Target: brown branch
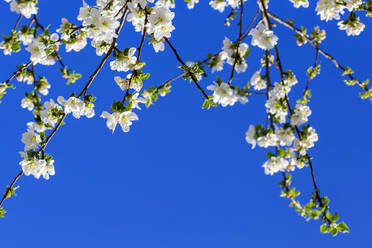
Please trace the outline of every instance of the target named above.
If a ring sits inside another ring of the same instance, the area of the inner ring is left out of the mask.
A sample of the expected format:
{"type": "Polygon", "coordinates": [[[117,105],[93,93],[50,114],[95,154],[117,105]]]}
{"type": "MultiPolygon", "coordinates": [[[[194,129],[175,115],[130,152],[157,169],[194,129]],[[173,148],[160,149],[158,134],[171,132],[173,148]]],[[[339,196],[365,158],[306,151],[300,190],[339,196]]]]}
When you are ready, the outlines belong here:
{"type": "Polygon", "coordinates": [[[13,187],[14,185],[17,181],[23,174],[23,169],[13,180],[12,182],[5,192],[0,202],[0,206],[2,206],[3,203],[7,197],[7,196],[13,187]]]}
{"type": "MultiPolygon", "coordinates": [[[[142,52],[143,44],[144,46],[144,41],[146,36],[147,28],[146,26],[147,22],[147,12],[145,16],[144,26],[140,43],[138,49],[137,47],[138,54],[137,52],[136,64],[140,61],[140,57],[142,52]]],[[[124,105],[126,99],[129,95],[129,92],[132,81],[137,71],[133,70],[130,78],[128,83],[128,87],[122,101],[123,105],[124,105]]]]}
{"type": "Polygon", "coordinates": [[[13,30],[16,30],[22,18],[22,15],[20,14],[15,25],[14,24],[13,30]]]}
{"type": "Polygon", "coordinates": [[[5,82],[5,84],[7,84],[15,77],[19,74],[19,72],[30,66],[32,63],[30,60],[28,63],[24,64],[17,69],[18,70],[14,72],[5,82]]]}
{"type": "MultiPolygon", "coordinates": [[[[242,33],[242,29],[243,11],[243,0],[241,0],[241,9],[240,14],[239,29],[239,34],[238,38],[236,42],[238,43],[236,50],[237,55],[238,54],[240,42],[248,35],[250,30],[260,11],[259,7],[254,17],[251,20],[249,24],[244,33],[243,35],[242,33]]],[[[235,59],[233,65],[228,82],[229,86],[230,85],[233,79],[236,65],[237,61],[237,59],[235,59]]]]}
{"type": "MultiPolygon", "coordinates": [[[[314,50],[316,51],[315,54],[315,61],[313,66],[313,70],[315,69],[318,63],[319,51],[318,47],[314,50]]],[[[306,93],[309,88],[310,83],[311,79],[311,75],[308,75],[308,77],[306,85],[303,92],[303,97],[304,97],[306,93]]]]}
{"type": "MultiPolygon", "coordinates": [[[[79,98],[84,94],[85,96],[87,90],[93,82],[96,77],[103,67],[105,63],[110,56],[113,51],[114,50],[117,39],[117,37],[114,37],[110,47],[106,54],[99,64],[98,66],[90,77],[87,83],[80,93],[76,96],[79,98]]],[[[128,9],[126,8],[121,18],[119,27],[117,29],[115,33],[117,35],[119,34],[124,23],[125,17],[127,13],[128,9]]]]}
{"type": "Polygon", "coordinates": [[[241,37],[243,37],[240,39],[243,39],[248,36],[254,22],[257,18],[260,12],[260,9],[258,8],[254,16],[244,32],[241,37]]]}
{"type": "MultiPolygon", "coordinates": [[[[316,183],[314,169],[311,161],[311,157],[307,154],[306,154],[311,172],[311,175],[314,188],[316,196],[316,198],[318,202],[321,207],[324,205],[321,197],[320,196],[320,191],[316,183]]],[[[278,67],[279,67],[281,77],[281,81],[283,84],[284,80],[284,73],[281,62],[279,54],[279,50],[277,46],[278,45],[275,45],[276,61],[278,67]]],[[[267,11],[265,6],[263,0],[260,0],[261,2],[264,14],[266,20],[270,30],[272,30],[272,25],[269,16],[268,11],[267,11]]],[[[289,101],[287,96],[285,96],[285,101],[291,115],[294,111],[291,109],[289,101]]],[[[298,136],[301,139],[302,134],[301,133],[297,126],[295,126],[295,129],[298,136]]]]}
{"type": "MultiPolygon", "coordinates": [[[[98,66],[97,68],[91,76],[87,83],[80,93],[79,93],[77,97],[80,98],[84,93],[85,95],[86,91],[92,83],[95,78],[102,68],[107,59],[111,54],[115,45],[117,38],[114,38],[109,50],[98,66]]],[[[46,139],[43,145],[40,149],[39,151],[41,151],[43,155],[47,145],[59,129],[67,115],[64,113],[54,129],[52,131],[46,139]]],[[[0,206],[1,206],[6,198],[6,197],[11,189],[19,178],[23,175],[23,171],[21,171],[13,180],[10,186],[5,192],[0,202],[0,206]]],[[[119,34],[124,22],[127,11],[127,9],[126,9],[123,14],[120,21],[120,24],[115,33],[116,33],[117,36],[119,34]]],[[[16,71],[12,76],[11,78],[13,78],[17,73],[16,71]]],[[[34,18],[37,24],[37,20],[35,15],[34,18]]],[[[30,61],[27,65],[31,65],[30,61]]]]}
{"type": "MultiPolygon", "coordinates": [[[[268,16],[269,16],[274,20],[286,27],[301,35],[304,38],[316,49],[318,49],[320,54],[321,54],[326,58],[332,61],[336,67],[340,69],[344,72],[345,72],[347,68],[343,66],[331,55],[322,49],[317,46],[313,40],[306,36],[304,36],[300,29],[297,28],[291,24],[283,20],[269,11],[267,11],[268,16]]],[[[368,90],[368,87],[363,85],[360,81],[355,79],[352,75],[348,74],[349,79],[354,80],[356,81],[360,88],[366,91],[368,90]]]]}
{"type": "MultiPolygon", "coordinates": [[[[208,99],[208,95],[205,92],[201,87],[198,82],[198,81],[193,73],[192,73],[187,69],[186,69],[188,74],[190,75],[193,81],[197,87],[198,89],[203,95],[205,99],[208,99]]],[[[184,62],[179,55],[177,51],[167,38],[165,38],[166,43],[168,44],[175,55],[178,61],[186,68],[188,68],[188,67],[184,62]]]]}

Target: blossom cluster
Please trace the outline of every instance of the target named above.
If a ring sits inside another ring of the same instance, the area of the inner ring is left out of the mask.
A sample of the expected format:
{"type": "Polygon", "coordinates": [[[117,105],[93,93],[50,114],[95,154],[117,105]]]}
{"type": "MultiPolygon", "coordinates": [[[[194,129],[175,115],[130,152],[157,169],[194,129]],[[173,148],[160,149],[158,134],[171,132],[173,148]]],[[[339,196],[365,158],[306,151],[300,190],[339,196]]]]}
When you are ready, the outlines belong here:
{"type": "MultiPolygon", "coordinates": [[[[307,98],[300,99],[292,110],[289,106],[289,94],[291,90],[298,82],[292,71],[285,71],[283,81],[274,83],[270,88],[266,80],[267,75],[261,75],[262,68],[254,73],[251,79],[251,84],[255,90],[267,89],[267,100],[265,104],[268,117],[271,123],[269,126],[267,122],[265,128],[261,125],[255,126],[251,125],[246,133],[246,142],[252,145],[252,150],[257,145],[264,148],[274,147],[277,154],[268,153],[268,159],[263,165],[265,174],[272,175],[278,172],[292,171],[296,168],[302,169],[308,160],[307,154],[307,150],[313,147],[315,142],[318,140],[318,136],[314,128],[307,124],[311,111],[307,103],[307,98]]],[[[273,58],[264,56],[262,60],[262,66],[269,67],[272,63],[273,58]]]]}
{"type": "MultiPolygon", "coordinates": [[[[107,128],[113,132],[119,124],[124,133],[129,132],[134,122],[139,120],[138,111],[144,106],[148,107],[155,103],[160,96],[164,96],[170,92],[172,82],[180,77],[191,82],[203,95],[204,102],[202,108],[234,106],[238,102],[246,104],[251,95],[260,95],[265,97],[266,123],[257,125],[250,125],[245,135],[246,142],[252,146],[272,149],[262,166],[266,175],[282,172],[284,180],[279,184],[283,190],[281,196],[287,197],[299,213],[306,218],[321,218],[324,222],[320,230],[334,234],[349,231],[344,223],[336,224],[337,213],[332,216],[329,212],[327,199],[320,196],[314,180],[315,192],[309,204],[303,206],[294,198],[300,193],[290,187],[290,171],[308,166],[312,169],[311,158],[308,152],[318,140],[318,132],[308,123],[312,112],[308,104],[311,97],[309,86],[310,81],[320,73],[319,55],[332,60],[348,79],[344,81],[349,85],[358,85],[364,92],[360,93],[361,98],[372,98],[372,87],[368,87],[368,80],[361,82],[354,78],[352,69],[342,66],[320,46],[327,34],[317,26],[308,35],[305,27],[297,28],[292,20],[288,21],[275,16],[269,9],[269,0],[257,0],[257,13],[250,22],[246,24],[245,13],[248,9],[241,6],[247,0],[209,0],[209,6],[222,13],[226,8],[230,11],[224,22],[230,28],[230,23],[239,19],[237,23],[239,34],[234,41],[224,36],[222,49],[214,54],[208,54],[208,59],[191,61],[183,60],[170,39],[174,30],[175,9],[175,0],[98,0],[87,3],[83,0],[77,18],[78,23],[74,23],[62,17],[61,23],[54,33],[50,31],[50,27],[42,25],[38,19],[37,0],[4,0],[9,3],[11,11],[20,14],[16,24],[8,36],[3,36],[0,46],[6,56],[21,51],[23,46],[30,55],[29,62],[21,66],[7,81],[0,83],[0,99],[8,88],[16,88],[9,82],[14,78],[32,88],[21,101],[21,107],[32,112],[34,121],[27,123],[27,131],[21,135],[24,146],[20,163],[24,175],[47,179],[55,174],[54,159],[44,151],[47,145],[69,114],[78,119],[82,117],[93,118],[95,114],[94,96],[86,92],[106,63],[114,73],[113,80],[121,90],[121,100],[115,100],[108,111],[102,111],[100,117],[105,119],[107,128]],[[57,65],[62,77],[68,79],[67,84],[76,82],[82,75],[65,66],[60,55],[60,46],[64,46],[66,52],[79,52],[87,46],[88,42],[96,51],[97,56],[104,55],[80,93],[73,93],[66,99],[61,96],[43,102],[42,98],[50,93],[51,85],[44,76],[36,76],[35,65],[57,65]],[[315,47],[316,55],[315,64],[307,69],[308,82],[301,97],[291,106],[290,92],[299,82],[292,71],[284,69],[279,56],[278,38],[276,26],[277,22],[293,30],[298,46],[308,43],[315,47]],[[143,47],[150,44],[156,52],[164,51],[166,43],[174,54],[183,72],[160,85],[148,87],[146,79],[151,75],[143,71],[146,64],[141,57],[144,52],[143,47]],[[135,31],[141,35],[138,46],[128,45],[121,49],[117,43],[120,32],[126,21],[131,24],[135,31]],[[262,55],[260,62],[261,67],[253,73],[248,82],[243,82],[244,78],[236,78],[236,74],[240,75],[247,71],[250,48],[257,49],[262,55]],[[222,72],[226,63],[232,67],[228,79],[222,79],[223,75],[217,75],[206,87],[201,80],[207,77],[207,73],[222,72]],[[269,75],[276,67],[280,76],[280,80],[275,79],[275,74],[269,75]],[[21,26],[22,16],[26,17],[28,24],[21,26]]],[[[339,20],[346,11],[350,12],[348,18],[337,23],[339,29],[345,30],[347,35],[359,35],[365,28],[356,11],[367,11],[367,16],[372,16],[372,1],[356,0],[317,0],[315,10],[320,19],[326,21],[339,20]]],[[[308,8],[312,2],[307,0],[288,0],[296,8],[308,8]]],[[[184,0],[188,9],[193,9],[200,0],[184,0]]],[[[3,211],[0,205],[0,218],[3,211]]]]}
{"type": "Polygon", "coordinates": [[[237,90],[236,90],[228,84],[224,82],[221,81],[223,80],[219,80],[213,84],[208,86],[207,89],[213,91],[213,97],[212,99],[214,103],[219,104],[223,107],[230,106],[232,106],[238,101],[244,104],[248,102],[248,97],[244,94],[241,93],[237,90]]]}
{"type": "Polygon", "coordinates": [[[4,0],[9,3],[10,1],[10,5],[11,11],[18,13],[26,17],[26,18],[30,18],[32,15],[37,14],[38,9],[36,6],[37,0],[4,0]]]}
{"type": "MultiPolygon", "coordinates": [[[[320,15],[320,19],[326,21],[335,20],[339,20],[344,13],[346,8],[350,13],[349,18],[343,21],[339,21],[338,24],[340,30],[345,30],[348,35],[356,36],[360,34],[364,30],[365,26],[364,24],[360,22],[360,18],[355,16],[354,11],[359,9],[359,8],[364,6],[364,2],[361,0],[319,0],[316,4],[316,9],[317,15],[320,15]]],[[[295,8],[304,7],[306,8],[309,7],[309,0],[290,0],[293,4],[295,8]]]]}

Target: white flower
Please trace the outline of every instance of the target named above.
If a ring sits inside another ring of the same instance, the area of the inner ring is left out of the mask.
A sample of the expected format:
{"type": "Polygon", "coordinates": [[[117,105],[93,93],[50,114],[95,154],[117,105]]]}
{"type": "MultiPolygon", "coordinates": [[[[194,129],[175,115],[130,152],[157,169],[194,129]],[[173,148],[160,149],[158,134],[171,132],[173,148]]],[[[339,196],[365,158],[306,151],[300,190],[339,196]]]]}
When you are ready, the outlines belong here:
{"type": "Polygon", "coordinates": [[[278,38],[273,32],[274,31],[269,30],[263,22],[260,22],[257,26],[257,27],[252,29],[249,33],[252,37],[251,45],[257,46],[264,50],[269,50],[273,48],[277,44],[278,38]]]}
{"type": "Polygon", "coordinates": [[[51,86],[48,81],[44,78],[42,79],[44,80],[39,80],[40,84],[40,88],[38,90],[41,94],[45,96],[48,95],[49,91],[49,90],[51,87],[51,86]]]}
{"type": "Polygon", "coordinates": [[[36,158],[32,158],[30,159],[26,159],[22,160],[19,164],[21,165],[23,171],[26,176],[33,175],[34,175],[34,177],[38,179],[42,174],[46,165],[46,161],[44,160],[40,160],[36,158]]]}
{"type": "Polygon", "coordinates": [[[212,69],[212,73],[216,72],[221,71],[223,70],[224,62],[224,60],[220,57],[223,57],[219,54],[215,61],[217,63],[213,64],[213,65],[211,69],[212,69]]]}
{"type": "Polygon", "coordinates": [[[354,10],[355,9],[357,9],[362,3],[363,5],[363,1],[361,0],[344,0],[344,3],[346,3],[346,7],[350,12],[354,10]]]}
{"type": "Polygon", "coordinates": [[[277,128],[275,131],[276,136],[280,142],[280,145],[283,146],[291,146],[295,138],[295,136],[292,129],[290,128],[277,128]]]}
{"type": "Polygon", "coordinates": [[[295,108],[293,112],[294,112],[290,118],[291,120],[291,125],[294,126],[299,126],[307,122],[308,121],[308,117],[311,115],[311,111],[309,107],[305,105],[299,103],[297,104],[296,104],[295,108]]]}
{"type": "Polygon", "coordinates": [[[261,68],[260,70],[255,72],[251,78],[250,81],[251,85],[253,86],[255,90],[261,90],[266,88],[267,86],[266,81],[260,73],[261,73],[261,68]]]}
{"type": "Polygon", "coordinates": [[[146,99],[142,97],[139,97],[139,93],[138,92],[133,95],[132,96],[130,101],[132,105],[131,107],[132,109],[136,108],[140,110],[142,109],[137,105],[140,103],[145,103],[146,101],[146,99]]]}
{"type": "Polygon", "coordinates": [[[277,172],[281,171],[285,171],[289,164],[288,160],[285,159],[281,157],[276,157],[274,156],[264,163],[262,167],[263,167],[266,175],[272,175],[277,172]]]}
{"type": "Polygon", "coordinates": [[[25,145],[25,151],[32,149],[36,149],[39,145],[41,141],[41,137],[37,133],[36,134],[34,130],[29,128],[26,132],[22,134],[22,141],[25,145]]]}
{"type": "Polygon", "coordinates": [[[153,0],[132,0],[132,3],[136,5],[140,5],[142,9],[146,7],[147,6],[147,2],[153,3],[155,1],[153,0]]]}
{"type": "Polygon", "coordinates": [[[120,114],[119,112],[115,112],[111,114],[105,111],[101,114],[101,117],[107,119],[107,120],[106,124],[108,128],[114,132],[120,116],[120,114]]]}
{"type": "Polygon", "coordinates": [[[130,12],[127,17],[127,21],[130,22],[132,22],[132,24],[134,27],[136,32],[140,32],[142,31],[144,27],[145,17],[145,11],[141,9],[135,4],[133,2],[129,2],[127,5],[130,12]]]}
{"type": "Polygon", "coordinates": [[[116,29],[120,24],[118,20],[113,16],[109,15],[109,13],[99,9],[91,8],[89,11],[89,16],[83,20],[83,25],[88,27],[86,30],[88,37],[93,39],[97,43],[105,42],[111,45],[113,38],[117,37],[116,32],[115,34],[116,29]]]}
{"type": "Polygon", "coordinates": [[[119,55],[119,57],[115,60],[110,62],[110,64],[111,70],[115,70],[119,72],[123,71],[125,72],[134,68],[135,68],[136,63],[137,59],[134,55],[136,51],[136,48],[129,48],[127,52],[127,55],[119,55]]]}
{"type": "Polygon", "coordinates": [[[38,9],[33,1],[29,1],[24,3],[18,3],[18,1],[12,1],[10,5],[11,9],[11,11],[22,14],[24,16],[27,18],[30,18],[32,14],[33,15],[38,13],[37,12],[38,9]]]}
{"type": "Polygon", "coordinates": [[[193,9],[195,4],[200,2],[198,1],[200,0],[188,0],[187,3],[188,10],[189,9],[193,9]]]}
{"type": "Polygon", "coordinates": [[[148,17],[148,22],[147,26],[149,34],[153,34],[154,38],[158,41],[165,37],[170,39],[171,35],[171,32],[176,28],[172,25],[172,21],[173,19],[175,14],[168,9],[167,7],[160,5],[156,5],[152,10],[150,15],[148,17]]]}
{"type": "Polygon", "coordinates": [[[27,45],[28,45],[32,42],[34,37],[32,33],[28,34],[29,33],[21,33],[20,32],[19,39],[22,43],[22,44],[26,46],[27,45]]]}
{"type": "Polygon", "coordinates": [[[84,108],[85,104],[79,99],[75,97],[71,97],[67,100],[66,100],[61,96],[60,95],[57,99],[58,103],[64,106],[64,111],[66,114],[73,113],[73,116],[76,118],[80,118],[81,115],[83,115],[84,108]]]}
{"type": "MultiPolygon", "coordinates": [[[[166,0],[158,0],[156,3],[157,6],[163,6],[167,8],[173,8],[175,7],[175,3],[174,2],[176,1],[166,0]]],[[[152,0],[151,2],[153,2],[152,0]]]]}
{"type": "Polygon", "coordinates": [[[82,116],[87,116],[85,117],[90,118],[94,116],[95,114],[93,107],[94,107],[93,103],[86,103],[78,98],[74,97],[70,97],[67,101],[61,96],[60,95],[57,99],[58,103],[64,106],[64,112],[67,114],[72,113],[74,117],[78,119],[82,116]]]}
{"type": "Polygon", "coordinates": [[[165,48],[163,39],[161,39],[158,41],[155,40],[151,41],[151,43],[156,53],[160,51],[164,51],[165,48]]]}
{"type": "Polygon", "coordinates": [[[343,9],[345,8],[341,4],[337,4],[335,0],[319,0],[316,7],[317,15],[320,15],[320,19],[326,21],[334,19],[339,20],[340,18],[340,14],[342,14],[344,13],[343,9]]]}
{"type": "Polygon", "coordinates": [[[364,30],[365,26],[365,24],[364,24],[359,21],[359,17],[352,21],[350,20],[342,21],[338,22],[339,29],[341,30],[345,30],[348,36],[358,36],[364,30]]]}
{"type": "Polygon", "coordinates": [[[22,82],[27,82],[25,83],[29,85],[33,84],[34,80],[34,79],[31,73],[29,74],[24,75],[20,74],[17,76],[16,77],[17,81],[22,82]]]}
{"type": "MultiPolygon", "coordinates": [[[[244,58],[249,48],[249,46],[245,43],[239,43],[239,47],[237,49],[236,44],[233,44],[226,36],[223,42],[223,46],[221,54],[221,60],[227,60],[228,64],[233,66],[235,63],[235,69],[238,73],[243,72],[247,69],[247,65],[244,58]]],[[[221,64],[221,70],[222,68],[222,64],[221,64]]]]}
{"type": "Polygon", "coordinates": [[[270,97],[269,100],[266,101],[265,106],[267,108],[267,112],[273,115],[274,115],[275,118],[278,118],[280,123],[284,123],[287,115],[287,109],[282,104],[279,99],[274,98],[270,97]]]}
{"type": "Polygon", "coordinates": [[[302,7],[307,8],[309,7],[309,3],[308,0],[290,0],[290,2],[292,2],[295,8],[298,8],[302,6],[302,7]]]}
{"type": "Polygon", "coordinates": [[[59,121],[59,117],[61,116],[54,114],[62,110],[62,107],[56,103],[55,103],[53,99],[48,100],[50,101],[45,101],[44,105],[44,109],[41,111],[40,116],[41,119],[43,123],[50,125],[52,127],[56,126],[54,125],[59,121]]]}
{"type": "Polygon", "coordinates": [[[226,107],[228,105],[234,105],[237,100],[238,100],[236,95],[234,93],[233,89],[226,83],[222,82],[220,85],[216,83],[213,84],[215,85],[210,85],[206,88],[209,90],[215,91],[213,93],[213,101],[218,104],[220,104],[224,107],[226,107]]]}
{"type": "Polygon", "coordinates": [[[257,140],[257,142],[258,146],[266,148],[270,146],[277,146],[277,136],[273,133],[267,133],[266,135],[262,136],[260,136],[257,140]]]}
{"type": "Polygon", "coordinates": [[[44,132],[46,129],[45,125],[43,124],[45,123],[39,122],[38,123],[32,122],[28,122],[27,125],[28,129],[36,130],[38,132],[44,132]]]}
{"type": "Polygon", "coordinates": [[[33,100],[28,97],[24,97],[26,98],[23,98],[21,102],[21,106],[22,108],[26,108],[30,111],[32,111],[34,107],[34,105],[32,101],[33,100]]]}
{"type": "Polygon", "coordinates": [[[44,44],[36,40],[35,40],[25,49],[31,53],[31,59],[34,64],[35,65],[44,61],[47,56],[45,52],[45,48],[46,48],[44,44]]]}
{"type": "Polygon", "coordinates": [[[115,112],[111,114],[105,111],[104,111],[101,116],[103,118],[107,119],[106,125],[113,133],[118,123],[120,124],[123,131],[124,132],[129,132],[132,121],[137,120],[138,120],[138,115],[133,112],[129,111],[125,111],[121,113],[117,112],[115,112]]]}
{"type": "Polygon", "coordinates": [[[87,19],[90,15],[90,6],[86,4],[87,3],[83,0],[83,7],[80,8],[78,17],[76,18],[81,21],[82,21],[87,19]]]}
{"type": "Polygon", "coordinates": [[[143,85],[142,80],[140,78],[136,77],[132,77],[132,73],[129,73],[126,78],[126,83],[128,83],[128,84],[127,88],[129,85],[129,80],[130,82],[130,88],[135,90],[136,91],[140,91],[143,85]]]}
{"type": "Polygon", "coordinates": [[[316,132],[316,130],[311,127],[308,127],[302,136],[301,139],[295,139],[294,142],[294,148],[299,154],[303,156],[306,155],[308,149],[314,147],[314,144],[317,140],[318,142],[318,136],[316,132]]]}
{"type": "Polygon", "coordinates": [[[244,134],[246,134],[246,137],[245,138],[247,143],[252,145],[252,149],[254,149],[256,145],[257,142],[256,137],[256,132],[255,127],[254,125],[250,125],[248,131],[244,134]]]}
{"type": "MultiPolygon", "coordinates": [[[[233,8],[235,9],[236,8],[241,4],[241,0],[227,0],[228,5],[229,5],[233,8]]],[[[247,1],[248,0],[244,0],[243,2],[247,1]]]]}
{"type": "Polygon", "coordinates": [[[222,13],[227,5],[228,4],[224,1],[226,0],[212,0],[214,1],[210,1],[209,4],[213,9],[217,10],[222,13]]]}
{"type": "Polygon", "coordinates": [[[26,176],[32,175],[36,178],[39,179],[41,175],[42,177],[43,175],[44,179],[48,180],[50,175],[55,175],[54,162],[54,160],[50,159],[49,160],[41,159],[40,159],[36,157],[28,157],[27,153],[22,152],[20,153],[23,159],[19,164],[21,165],[23,171],[26,176]]]}
{"type": "Polygon", "coordinates": [[[294,170],[294,167],[298,167],[296,168],[301,169],[306,165],[305,162],[297,158],[296,154],[294,150],[295,149],[290,148],[289,150],[290,152],[289,161],[290,165],[294,170]]]}
{"type": "Polygon", "coordinates": [[[41,173],[44,178],[44,179],[49,180],[49,176],[55,175],[54,160],[50,160],[46,162],[46,164],[41,172],[41,173]]]}
{"type": "Polygon", "coordinates": [[[114,80],[120,88],[123,91],[127,89],[128,89],[129,85],[129,80],[125,79],[123,79],[119,76],[115,76],[114,79],[114,80]]]}

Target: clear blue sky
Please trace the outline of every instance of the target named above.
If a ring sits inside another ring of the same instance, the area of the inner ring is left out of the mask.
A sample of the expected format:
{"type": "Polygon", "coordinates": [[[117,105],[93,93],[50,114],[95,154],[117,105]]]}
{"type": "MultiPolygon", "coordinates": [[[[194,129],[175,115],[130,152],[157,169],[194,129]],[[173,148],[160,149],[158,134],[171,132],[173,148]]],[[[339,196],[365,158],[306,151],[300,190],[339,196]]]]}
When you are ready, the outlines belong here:
{"type": "MultiPolygon", "coordinates": [[[[109,108],[114,98],[121,99],[122,94],[113,81],[115,74],[106,67],[98,77],[89,91],[97,96],[96,118],[77,120],[69,116],[66,124],[54,137],[46,151],[55,158],[56,174],[48,181],[25,176],[21,178],[17,197],[6,201],[4,206],[8,212],[5,219],[0,219],[1,247],[7,248],[30,247],[63,247],[197,248],[296,247],[372,247],[372,213],[371,174],[372,104],[358,99],[358,89],[346,86],[333,64],[322,58],[322,74],[311,83],[313,97],[310,105],[313,111],[309,122],[317,129],[320,140],[312,150],[316,175],[321,192],[331,198],[331,206],[351,228],[351,234],[333,237],[319,233],[320,222],[305,222],[288,204],[288,200],[280,198],[279,175],[265,176],[261,166],[265,159],[265,149],[252,150],[244,140],[244,134],[250,124],[262,123],[265,119],[264,98],[252,96],[248,104],[201,111],[201,95],[192,84],[181,80],[174,83],[171,94],[159,100],[154,107],[137,112],[140,120],[134,123],[129,134],[116,131],[113,135],[98,115],[109,108]]],[[[220,49],[225,35],[234,40],[237,34],[223,26],[223,19],[227,12],[222,15],[210,8],[207,0],[201,0],[194,10],[188,12],[183,1],[177,1],[175,28],[171,39],[184,60],[196,60],[220,49]]],[[[294,9],[288,0],[270,2],[271,10],[284,18],[294,18],[298,26],[312,27],[318,25],[329,30],[323,47],[341,62],[355,69],[357,78],[364,79],[371,75],[371,21],[363,18],[368,28],[358,37],[347,37],[344,31],[339,31],[335,21],[329,23],[321,22],[314,12],[314,3],[307,9],[294,9]]],[[[17,83],[17,90],[8,92],[0,105],[1,151],[0,187],[5,187],[20,169],[18,151],[22,151],[21,135],[26,129],[26,122],[33,120],[30,113],[20,107],[20,102],[28,86],[17,83]]],[[[36,73],[46,75],[52,85],[50,97],[65,96],[81,88],[100,60],[90,47],[79,54],[61,52],[65,63],[85,76],[75,84],[67,87],[54,68],[36,66],[36,73]]],[[[293,69],[302,85],[304,84],[306,68],[313,63],[313,51],[310,46],[297,47],[290,31],[278,26],[274,31],[280,36],[279,45],[285,69],[293,69]]],[[[179,73],[178,64],[170,50],[155,55],[149,45],[143,50],[143,59],[149,64],[143,69],[152,74],[144,86],[157,85],[179,73]]],[[[62,16],[75,22],[81,2],[68,0],[57,4],[53,1],[40,1],[40,21],[45,25],[50,22],[52,31],[59,26],[62,16]]],[[[294,185],[303,192],[301,200],[308,200],[312,187],[309,168],[294,172],[294,185]]],[[[1,80],[7,79],[15,67],[25,61],[24,52],[10,57],[0,56],[1,80]]],[[[130,24],[125,24],[119,43],[120,48],[137,47],[140,39],[130,24]]],[[[1,1],[0,32],[7,34],[16,21],[17,15],[9,12],[7,3],[1,1]]],[[[259,48],[252,48],[247,72],[241,76],[240,85],[244,85],[259,65],[257,59],[263,53],[259,48]]],[[[247,15],[250,19],[256,9],[254,1],[247,1],[247,15]]],[[[215,76],[211,75],[201,83],[203,87],[210,85],[215,76]]],[[[298,93],[303,86],[298,86],[298,93]]]]}

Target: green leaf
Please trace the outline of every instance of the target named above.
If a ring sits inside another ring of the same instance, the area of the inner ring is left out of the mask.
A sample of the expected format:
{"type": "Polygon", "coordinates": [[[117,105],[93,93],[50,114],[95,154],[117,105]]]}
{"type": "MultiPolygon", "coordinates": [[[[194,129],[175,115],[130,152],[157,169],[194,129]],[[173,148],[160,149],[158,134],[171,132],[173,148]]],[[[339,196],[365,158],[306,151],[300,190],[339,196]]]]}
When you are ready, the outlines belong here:
{"type": "Polygon", "coordinates": [[[4,208],[0,206],[0,217],[2,218],[6,217],[4,215],[7,211],[3,209],[4,208]]]}
{"type": "Polygon", "coordinates": [[[335,213],[332,217],[332,219],[335,223],[339,218],[339,217],[337,213],[335,213]]]}
{"type": "Polygon", "coordinates": [[[332,228],[325,223],[324,224],[320,226],[320,232],[323,233],[327,233],[331,232],[332,228]]]}
{"type": "Polygon", "coordinates": [[[335,228],[333,228],[331,232],[332,236],[336,236],[338,234],[338,230],[335,228]]]}
{"type": "Polygon", "coordinates": [[[343,222],[340,223],[336,226],[338,227],[336,227],[339,232],[344,233],[349,233],[350,231],[347,225],[343,222]]]}

